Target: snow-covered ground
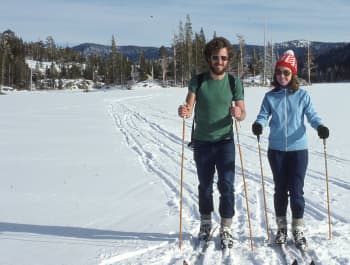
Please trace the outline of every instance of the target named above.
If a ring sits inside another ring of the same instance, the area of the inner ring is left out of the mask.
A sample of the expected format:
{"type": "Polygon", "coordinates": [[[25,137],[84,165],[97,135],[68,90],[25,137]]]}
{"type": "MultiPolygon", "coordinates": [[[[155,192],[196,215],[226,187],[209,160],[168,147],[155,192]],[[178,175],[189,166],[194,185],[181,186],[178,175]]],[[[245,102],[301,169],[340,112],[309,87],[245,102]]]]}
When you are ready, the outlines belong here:
{"type": "MultiPolygon", "coordinates": [[[[183,242],[181,252],[178,247],[179,227],[179,202],[182,120],[177,115],[177,106],[183,102],[187,88],[161,88],[150,85],[137,87],[133,90],[109,90],[86,93],[74,91],[26,92],[10,92],[0,98],[0,265],[91,265],[124,264],[182,264],[185,258],[190,264],[285,264],[281,252],[267,243],[257,139],[251,133],[250,127],[257,113],[266,88],[246,88],[245,92],[248,115],[246,120],[240,124],[239,133],[248,191],[254,249],[251,251],[240,160],[237,152],[236,165],[236,214],[233,225],[235,233],[236,244],[229,258],[221,261],[221,252],[218,248],[218,234],[214,236],[216,244],[211,246],[201,257],[194,249],[198,225],[196,171],[191,150],[185,147],[183,203],[183,242]]],[[[326,197],[325,164],[323,144],[313,129],[308,125],[310,161],[305,184],[306,208],[306,233],[313,253],[317,255],[316,264],[350,264],[350,212],[347,203],[350,199],[350,145],[348,139],[348,120],[346,107],[350,96],[349,84],[319,84],[309,88],[315,107],[330,129],[330,137],[327,141],[327,152],[332,230],[332,240],[328,240],[328,223],[326,197]]],[[[271,174],[266,157],[267,133],[265,129],[261,142],[269,223],[273,232],[275,228],[273,216],[273,186],[271,174]]],[[[191,119],[186,122],[186,142],[190,137],[191,119]]],[[[291,252],[301,263],[302,257],[293,247],[291,252]]],[[[220,218],[216,212],[213,218],[217,224],[220,218]]],[[[216,207],[218,193],[215,189],[216,207]]]]}

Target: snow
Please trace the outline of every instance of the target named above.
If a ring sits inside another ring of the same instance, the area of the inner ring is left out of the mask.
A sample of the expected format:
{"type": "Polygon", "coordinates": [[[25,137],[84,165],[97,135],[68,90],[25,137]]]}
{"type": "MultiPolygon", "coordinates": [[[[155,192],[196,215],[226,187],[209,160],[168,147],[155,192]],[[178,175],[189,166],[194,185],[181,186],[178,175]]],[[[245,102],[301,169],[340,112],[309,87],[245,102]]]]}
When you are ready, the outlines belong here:
{"type": "MultiPolygon", "coordinates": [[[[0,217],[0,265],[57,265],[182,264],[185,258],[190,264],[218,264],[222,252],[212,247],[201,257],[193,250],[198,227],[196,170],[190,149],[185,147],[183,203],[183,241],[181,251],[178,247],[179,229],[179,203],[182,121],[177,115],[177,106],[183,102],[186,94],[187,88],[164,88],[148,83],[135,87],[131,90],[113,89],[84,93],[77,91],[24,92],[12,91],[0,97],[0,217]]],[[[332,240],[328,240],[328,223],[326,197],[325,166],[323,143],[312,128],[308,126],[310,160],[305,185],[306,209],[305,218],[307,235],[311,248],[318,257],[316,264],[350,264],[350,214],[347,204],[350,198],[350,146],[347,136],[346,108],[350,92],[347,84],[316,84],[308,88],[316,108],[330,130],[330,137],[326,143],[329,182],[332,240]]],[[[249,232],[239,154],[236,159],[236,214],[233,225],[237,244],[229,260],[223,260],[223,264],[285,264],[278,250],[266,243],[266,231],[257,140],[251,133],[250,127],[257,114],[263,96],[267,89],[259,87],[246,87],[245,94],[248,114],[246,120],[240,123],[239,133],[250,206],[254,251],[250,249],[249,232]]],[[[272,197],[273,187],[271,172],[266,158],[267,138],[268,133],[266,129],[261,140],[263,168],[270,228],[275,232],[272,197]]],[[[186,142],[190,139],[191,119],[186,122],[186,142]]],[[[292,252],[301,262],[302,256],[293,248],[292,252]]],[[[220,218],[215,210],[214,220],[217,224],[220,218]]],[[[218,192],[215,188],[215,204],[217,209],[218,192]]],[[[216,245],[219,237],[215,233],[216,245]]]]}
{"type": "Polygon", "coordinates": [[[40,73],[45,74],[46,70],[51,68],[51,66],[55,67],[55,70],[59,73],[61,72],[61,68],[56,62],[52,61],[40,61],[28,59],[26,59],[26,63],[30,69],[34,70],[38,70],[40,73]]]}

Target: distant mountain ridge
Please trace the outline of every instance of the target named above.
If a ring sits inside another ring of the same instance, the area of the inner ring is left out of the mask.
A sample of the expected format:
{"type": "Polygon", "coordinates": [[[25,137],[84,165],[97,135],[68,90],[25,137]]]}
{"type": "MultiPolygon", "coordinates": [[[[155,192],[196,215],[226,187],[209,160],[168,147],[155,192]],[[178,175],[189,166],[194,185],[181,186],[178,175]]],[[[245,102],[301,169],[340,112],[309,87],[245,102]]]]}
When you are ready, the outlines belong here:
{"type": "MultiPolygon", "coordinates": [[[[159,57],[159,48],[155,47],[151,47],[137,46],[128,45],[126,46],[117,46],[117,50],[122,54],[132,61],[136,62],[139,58],[140,53],[143,51],[147,60],[151,60],[158,59],[159,57]]],[[[112,50],[111,46],[92,43],[84,43],[79,45],[72,47],[73,50],[79,52],[84,56],[87,57],[90,55],[98,53],[99,54],[103,56],[106,56],[110,54],[112,50]]]]}
{"type": "MultiPolygon", "coordinates": [[[[296,56],[304,56],[307,51],[308,43],[309,44],[314,56],[318,56],[330,51],[330,50],[335,49],[342,48],[349,44],[345,42],[337,42],[335,43],[329,42],[309,41],[303,40],[292,40],[278,43],[274,43],[274,49],[277,56],[279,56],[286,50],[290,49],[294,50],[296,56]]],[[[117,46],[118,51],[132,61],[137,61],[141,52],[143,51],[147,60],[153,60],[159,58],[159,47],[139,46],[129,45],[124,46],[117,46]]],[[[86,57],[90,55],[98,53],[103,56],[108,56],[111,52],[111,46],[92,43],[85,43],[72,47],[73,50],[79,52],[86,57]]],[[[247,55],[249,58],[252,54],[254,49],[261,55],[263,54],[264,47],[260,45],[252,45],[246,44],[245,46],[247,55]]],[[[167,47],[171,55],[171,48],[167,47]]],[[[235,43],[233,46],[238,47],[235,43]]]]}
{"type": "MultiPolygon", "coordinates": [[[[275,59],[280,57],[286,50],[292,49],[294,52],[297,58],[299,66],[299,74],[306,76],[306,66],[308,50],[308,44],[310,48],[313,62],[316,67],[314,69],[311,78],[319,82],[350,81],[350,43],[344,42],[338,42],[334,43],[330,42],[326,42],[299,40],[292,40],[273,44],[273,50],[275,59]]],[[[151,47],[133,46],[129,46],[121,46],[117,47],[118,51],[132,61],[136,63],[139,59],[140,54],[143,50],[146,60],[154,60],[159,58],[159,47],[151,47]]],[[[98,53],[105,57],[111,53],[111,46],[89,43],[85,43],[71,48],[79,52],[85,56],[98,53]]],[[[245,44],[245,60],[249,63],[255,51],[261,58],[264,58],[264,46],[245,44]]],[[[172,53],[172,49],[167,47],[170,57],[172,53]]],[[[239,46],[236,44],[232,45],[239,51],[239,46]]]]}
{"type": "Polygon", "coordinates": [[[296,56],[302,56],[304,55],[307,50],[309,44],[312,51],[314,56],[317,56],[329,51],[333,49],[336,49],[341,48],[345,46],[350,43],[342,42],[321,42],[317,41],[297,40],[293,40],[274,44],[275,51],[279,51],[278,52],[279,55],[283,53],[285,50],[291,49],[295,52],[296,56]]]}

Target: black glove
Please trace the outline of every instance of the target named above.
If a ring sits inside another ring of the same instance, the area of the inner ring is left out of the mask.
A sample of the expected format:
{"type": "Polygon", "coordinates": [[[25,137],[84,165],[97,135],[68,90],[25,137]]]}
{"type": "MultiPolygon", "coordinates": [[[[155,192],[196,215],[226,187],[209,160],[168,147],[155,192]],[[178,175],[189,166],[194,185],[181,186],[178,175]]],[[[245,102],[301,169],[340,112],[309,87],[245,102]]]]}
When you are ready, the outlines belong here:
{"type": "Polygon", "coordinates": [[[326,126],[320,125],[317,128],[318,135],[321,139],[325,139],[329,137],[329,130],[326,126]]]}
{"type": "Polygon", "coordinates": [[[261,124],[257,123],[258,122],[254,122],[252,126],[252,131],[254,135],[258,136],[262,134],[262,129],[263,129],[261,124]]]}

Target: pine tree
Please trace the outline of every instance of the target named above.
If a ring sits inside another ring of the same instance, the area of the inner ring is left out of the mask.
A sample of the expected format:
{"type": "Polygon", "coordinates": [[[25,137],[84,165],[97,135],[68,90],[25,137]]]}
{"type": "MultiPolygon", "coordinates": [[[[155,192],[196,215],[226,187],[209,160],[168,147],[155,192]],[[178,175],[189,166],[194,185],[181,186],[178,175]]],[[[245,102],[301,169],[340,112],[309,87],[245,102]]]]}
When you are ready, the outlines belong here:
{"type": "Polygon", "coordinates": [[[191,79],[191,75],[194,71],[194,66],[192,60],[192,52],[193,54],[192,45],[192,39],[193,35],[192,28],[192,24],[190,20],[190,16],[188,15],[186,16],[185,31],[185,52],[185,59],[184,63],[185,77],[186,81],[189,81],[191,79]]]}
{"type": "Polygon", "coordinates": [[[47,59],[52,62],[56,60],[56,45],[52,36],[48,36],[46,40],[47,59]]]}
{"type": "Polygon", "coordinates": [[[121,56],[121,70],[120,68],[121,76],[121,84],[125,85],[130,78],[131,80],[131,74],[130,76],[131,70],[131,64],[128,59],[124,56],[121,56]]]}
{"type": "Polygon", "coordinates": [[[179,34],[176,39],[176,45],[175,43],[176,53],[176,64],[177,68],[176,70],[178,74],[177,75],[181,82],[181,86],[183,86],[186,73],[185,72],[185,60],[186,56],[185,51],[185,37],[183,25],[181,20],[180,22],[179,25],[179,34]]]}
{"type": "Polygon", "coordinates": [[[273,81],[274,66],[276,61],[276,56],[275,56],[273,47],[272,43],[268,41],[268,42],[265,48],[264,65],[264,77],[263,84],[265,85],[269,85],[269,83],[273,81]]]}
{"type": "Polygon", "coordinates": [[[254,47],[252,57],[250,61],[249,68],[249,70],[252,76],[256,76],[261,73],[263,72],[263,62],[261,57],[260,59],[260,57],[255,48],[254,47]]]}
{"type": "Polygon", "coordinates": [[[245,42],[243,36],[244,35],[237,34],[237,37],[239,41],[239,54],[238,59],[239,57],[238,63],[237,77],[242,78],[244,74],[245,71],[244,66],[245,47],[245,42]]]}
{"type": "Polygon", "coordinates": [[[173,41],[172,49],[173,53],[173,65],[172,63],[173,72],[172,70],[173,74],[174,86],[178,85],[177,84],[177,55],[176,51],[177,47],[176,48],[177,44],[177,38],[176,34],[174,34],[173,41]]]}
{"type": "Polygon", "coordinates": [[[193,47],[193,54],[195,69],[195,73],[198,74],[207,70],[208,68],[204,55],[204,51],[206,43],[206,40],[203,28],[201,28],[200,33],[196,33],[195,36],[193,47]]]}
{"type": "Polygon", "coordinates": [[[163,46],[161,46],[159,50],[160,58],[161,67],[162,77],[163,86],[165,87],[166,85],[166,79],[167,71],[169,63],[169,55],[167,49],[163,46]]]}
{"type": "Polygon", "coordinates": [[[310,46],[310,42],[308,42],[308,44],[307,51],[305,56],[303,68],[305,73],[306,79],[309,85],[311,85],[312,74],[315,67],[314,60],[313,52],[311,47],[310,46]]]}
{"type": "Polygon", "coordinates": [[[140,76],[141,80],[146,80],[148,77],[149,71],[149,67],[146,61],[144,51],[141,51],[139,58],[139,62],[140,76]]]}
{"type": "Polygon", "coordinates": [[[119,67],[118,67],[120,63],[119,55],[117,49],[116,42],[114,36],[112,36],[112,43],[111,50],[112,48],[111,57],[111,75],[112,83],[116,84],[117,83],[117,79],[119,67]]]}
{"type": "Polygon", "coordinates": [[[8,49],[8,42],[6,38],[2,35],[1,38],[1,44],[0,48],[1,52],[1,73],[0,92],[1,94],[4,84],[5,86],[5,74],[6,64],[8,49]]]}
{"type": "Polygon", "coordinates": [[[1,69],[0,82],[1,86],[7,85],[16,87],[18,89],[26,88],[28,75],[27,73],[29,69],[25,63],[25,49],[22,40],[15,35],[13,31],[8,30],[0,34],[0,47],[1,63],[0,65],[1,69]]]}

